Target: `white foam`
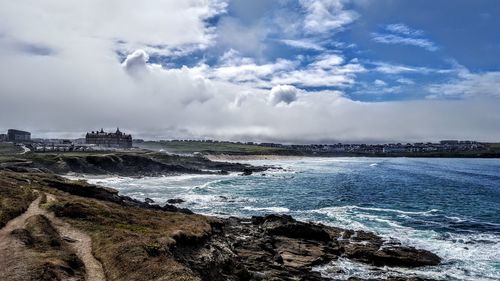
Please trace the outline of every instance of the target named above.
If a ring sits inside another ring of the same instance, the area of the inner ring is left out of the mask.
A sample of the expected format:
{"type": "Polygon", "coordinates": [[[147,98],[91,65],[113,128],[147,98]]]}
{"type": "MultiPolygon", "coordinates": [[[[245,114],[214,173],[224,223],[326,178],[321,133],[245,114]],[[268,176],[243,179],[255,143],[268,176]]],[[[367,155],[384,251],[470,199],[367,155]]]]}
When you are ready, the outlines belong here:
{"type": "Polygon", "coordinates": [[[276,213],[287,213],[291,210],[285,207],[253,207],[247,206],[243,208],[244,210],[255,211],[262,211],[276,213]]]}
{"type": "Polygon", "coordinates": [[[326,214],[330,220],[320,222],[338,227],[358,229],[375,232],[387,239],[394,237],[405,245],[412,246],[428,250],[437,254],[443,259],[443,265],[418,269],[386,268],[382,270],[376,270],[365,265],[344,260],[316,269],[326,276],[333,275],[341,267],[344,271],[338,278],[346,280],[350,277],[369,278],[383,278],[389,276],[403,276],[414,275],[424,278],[452,280],[500,280],[500,235],[479,233],[459,234],[450,233],[446,235],[430,230],[420,230],[404,226],[387,216],[383,216],[383,212],[424,215],[438,211],[433,209],[425,212],[409,212],[389,209],[373,208],[363,208],[355,206],[344,206],[319,209],[310,211],[311,213],[326,214]],[[371,211],[382,212],[378,215],[369,212],[371,211]]]}

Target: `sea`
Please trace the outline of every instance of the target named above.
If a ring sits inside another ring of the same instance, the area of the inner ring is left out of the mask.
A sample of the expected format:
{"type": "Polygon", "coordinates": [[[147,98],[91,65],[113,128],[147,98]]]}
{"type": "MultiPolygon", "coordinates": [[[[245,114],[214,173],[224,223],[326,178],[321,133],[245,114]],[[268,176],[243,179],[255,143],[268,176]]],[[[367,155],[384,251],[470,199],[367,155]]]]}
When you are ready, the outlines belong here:
{"type": "Polygon", "coordinates": [[[246,176],[236,174],[224,175],[186,175],[167,177],[128,178],[124,177],[87,177],[90,182],[115,188],[122,194],[139,199],[152,198],[157,204],[164,204],[169,199],[177,198],[185,200],[179,207],[186,207],[198,213],[225,217],[232,216],[246,217],[276,213],[288,214],[299,220],[316,222],[338,227],[375,232],[387,240],[396,239],[407,245],[432,251],[444,259],[441,265],[414,269],[392,267],[376,268],[342,258],[331,263],[314,268],[325,276],[346,280],[350,277],[369,278],[383,278],[389,276],[415,276],[440,280],[500,280],[500,159],[402,158],[293,158],[283,159],[243,161],[255,165],[271,165],[282,168],[246,176]]]}

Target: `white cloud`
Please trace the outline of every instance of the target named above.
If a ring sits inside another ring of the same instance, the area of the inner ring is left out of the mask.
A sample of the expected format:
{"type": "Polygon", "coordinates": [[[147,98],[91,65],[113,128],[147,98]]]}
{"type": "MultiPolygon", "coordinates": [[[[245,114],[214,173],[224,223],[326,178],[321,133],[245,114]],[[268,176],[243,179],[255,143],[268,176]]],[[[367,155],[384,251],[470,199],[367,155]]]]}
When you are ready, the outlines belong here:
{"type": "Polygon", "coordinates": [[[410,27],[406,25],[401,23],[396,23],[398,24],[390,24],[386,26],[386,30],[390,32],[397,33],[410,36],[421,36],[425,33],[421,30],[411,29],[410,27]]]}
{"type": "Polygon", "coordinates": [[[139,49],[134,52],[126,57],[126,58],[122,64],[125,69],[130,73],[133,74],[137,74],[143,71],[147,71],[147,62],[149,59],[149,55],[143,50],[139,49]]]}
{"type": "Polygon", "coordinates": [[[270,100],[271,104],[276,105],[281,104],[279,103],[290,104],[298,99],[297,98],[298,89],[293,86],[289,85],[278,85],[274,87],[273,87],[270,92],[270,100]]]}
{"type": "Polygon", "coordinates": [[[372,40],[379,43],[390,44],[398,44],[414,46],[423,48],[429,51],[436,51],[439,49],[436,44],[428,39],[423,37],[424,33],[422,30],[413,29],[406,25],[401,23],[391,24],[385,26],[385,33],[380,33],[374,32],[371,34],[372,40]]]}
{"type": "Polygon", "coordinates": [[[432,94],[426,97],[428,98],[434,99],[437,98],[500,98],[500,72],[471,73],[468,69],[462,68],[457,77],[445,83],[439,84],[434,84],[428,87],[429,92],[432,94]]]}
{"type": "Polygon", "coordinates": [[[398,83],[406,85],[414,85],[415,83],[416,82],[411,79],[407,78],[400,78],[396,80],[398,83]]]}
{"type": "MultiPolygon", "coordinates": [[[[374,103],[353,101],[340,91],[304,91],[298,87],[334,87],[340,89],[353,86],[357,75],[368,70],[356,60],[348,60],[336,53],[298,59],[278,59],[268,61],[232,51],[225,54],[218,65],[212,66],[202,63],[192,67],[163,67],[148,61],[148,55],[184,52],[190,50],[202,50],[214,43],[217,30],[206,26],[206,18],[223,11],[224,3],[204,0],[168,1],[149,1],[145,4],[127,0],[87,1],[26,0],[22,1],[4,1],[0,10],[0,101],[0,119],[4,128],[17,127],[33,131],[33,137],[42,135],[80,137],[87,131],[102,127],[113,128],[117,126],[137,137],[160,138],[182,138],[201,137],[238,140],[317,142],[324,141],[388,141],[435,140],[443,138],[474,138],[480,140],[494,140],[500,138],[498,103],[479,99],[454,101],[389,102],[374,103]],[[116,52],[117,48],[129,56],[121,63],[116,52]],[[41,48],[18,48],[19,43],[41,48]],[[139,70],[141,75],[139,80],[134,70],[139,70]]],[[[301,1],[308,8],[306,18],[308,32],[334,31],[343,27],[354,19],[353,14],[345,11],[341,1],[301,1]]],[[[493,73],[483,74],[464,73],[461,81],[469,87],[481,89],[490,97],[497,94],[494,89],[477,85],[497,85],[498,75],[493,73]]],[[[378,65],[380,72],[415,72],[424,69],[402,66],[378,65]]],[[[457,88],[448,88],[443,85],[442,91],[457,92],[457,88]]]]}
{"type": "Polygon", "coordinates": [[[438,69],[426,67],[412,66],[399,64],[395,64],[386,62],[373,62],[369,63],[375,66],[374,70],[386,74],[390,74],[413,73],[426,74],[435,73],[444,74],[453,73],[457,70],[452,68],[448,69],[438,69]]]}
{"type": "Polygon", "coordinates": [[[379,87],[383,87],[387,86],[387,83],[382,80],[378,79],[377,78],[374,82],[374,85],[379,87]]]}
{"type": "Polygon", "coordinates": [[[344,63],[344,58],[338,54],[324,54],[316,56],[310,63],[304,63],[299,60],[290,61],[292,60],[278,59],[273,62],[261,64],[257,64],[253,59],[246,57],[242,57],[237,51],[231,50],[223,55],[221,59],[222,65],[206,69],[206,76],[214,79],[236,83],[243,83],[251,86],[263,88],[271,88],[276,85],[285,84],[307,87],[348,87],[354,83],[354,79],[357,73],[364,72],[365,68],[360,64],[355,62],[344,63]]]}
{"type": "Polygon", "coordinates": [[[354,11],[344,9],[344,5],[342,0],[300,0],[299,2],[303,8],[308,12],[304,20],[304,31],[311,33],[321,33],[340,29],[356,20],[360,16],[354,11]]]}
{"type": "Polygon", "coordinates": [[[404,37],[397,35],[392,34],[388,34],[372,33],[372,38],[375,42],[389,44],[399,44],[415,46],[423,48],[429,51],[437,51],[438,47],[431,41],[427,39],[423,38],[416,38],[404,37]]]}
{"type": "Polygon", "coordinates": [[[151,0],[146,4],[131,0],[111,0],[103,2],[98,0],[79,1],[75,0],[60,1],[56,0],[28,0],[24,1],[4,1],[0,10],[0,25],[5,33],[19,41],[40,44],[53,48],[59,48],[65,50],[78,48],[78,45],[103,44],[122,48],[126,51],[130,52],[141,47],[149,52],[155,51],[168,53],[170,49],[177,49],[185,46],[190,48],[194,47],[203,48],[213,43],[214,37],[213,30],[205,24],[204,20],[210,17],[224,12],[225,4],[221,1],[191,0],[187,1],[167,0],[151,0]]]}
{"type": "Polygon", "coordinates": [[[274,85],[279,84],[289,84],[307,87],[349,87],[355,82],[355,78],[358,73],[366,72],[366,70],[361,64],[354,62],[343,64],[343,58],[336,54],[329,54],[327,55],[321,55],[315,58],[313,62],[303,68],[281,73],[274,75],[272,82],[274,85]]]}
{"type": "Polygon", "coordinates": [[[315,62],[311,64],[312,66],[323,69],[330,69],[342,64],[344,62],[344,58],[341,56],[337,54],[325,54],[317,57],[315,62]]]}
{"type": "Polygon", "coordinates": [[[225,17],[220,20],[217,27],[217,45],[226,49],[234,49],[245,55],[262,56],[264,51],[265,51],[266,45],[265,41],[270,31],[267,25],[260,21],[250,26],[242,23],[236,18],[230,17],[225,17]]]}
{"type": "Polygon", "coordinates": [[[289,46],[296,48],[305,49],[309,49],[319,51],[325,50],[323,49],[325,48],[320,45],[306,40],[296,40],[284,39],[279,41],[289,46]]]}
{"type": "Polygon", "coordinates": [[[289,61],[291,60],[279,59],[272,63],[258,64],[252,59],[248,57],[243,57],[237,52],[233,50],[230,50],[223,55],[221,59],[222,65],[208,69],[206,75],[215,79],[237,83],[248,83],[262,87],[270,87],[269,82],[273,76],[284,71],[289,71],[295,68],[297,62],[289,61]]]}

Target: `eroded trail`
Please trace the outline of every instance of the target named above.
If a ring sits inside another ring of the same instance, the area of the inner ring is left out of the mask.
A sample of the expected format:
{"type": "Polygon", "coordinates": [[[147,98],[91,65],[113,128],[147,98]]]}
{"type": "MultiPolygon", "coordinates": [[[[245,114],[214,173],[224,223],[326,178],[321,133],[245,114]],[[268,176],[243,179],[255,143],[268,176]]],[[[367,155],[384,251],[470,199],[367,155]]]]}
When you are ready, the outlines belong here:
{"type": "MultiPolygon", "coordinates": [[[[70,247],[73,251],[84,264],[86,275],[84,280],[91,281],[102,281],[106,280],[101,263],[93,257],[91,239],[88,235],[66,223],[44,209],[40,207],[41,195],[37,199],[32,202],[26,212],[8,222],[4,228],[0,229],[0,280],[23,280],[16,277],[28,276],[28,270],[22,261],[29,257],[23,255],[23,249],[24,245],[17,239],[11,235],[13,230],[25,228],[27,221],[31,216],[41,215],[45,217],[49,220],[51,225],[55,228],[61,237],[70,247]],[[10,273],[5,270],[1,269],[11,269],[10,273]]],[[[48,201],[52,201],[57,200],[51,195],[46,193],[48,201]]]]}

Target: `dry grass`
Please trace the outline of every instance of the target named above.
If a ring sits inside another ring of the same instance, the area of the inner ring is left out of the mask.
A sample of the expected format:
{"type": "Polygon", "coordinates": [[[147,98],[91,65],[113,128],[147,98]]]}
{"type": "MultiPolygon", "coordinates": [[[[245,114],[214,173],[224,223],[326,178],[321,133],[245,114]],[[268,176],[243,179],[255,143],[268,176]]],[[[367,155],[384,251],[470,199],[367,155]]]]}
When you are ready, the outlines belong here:
{"type": "Polygon", "coordinates": [[[6,172],[0,172],[0,228],[4,226],[8,221],[23,213],[37,196],[33,190],[29,187],[30,183],[29,179],[19,174],[6,172]]]}
{"type": "MultiPolygon", "coordinates": [[[[4,224],[25,211],[29,205],[38,195],[35,191],[52,193],[56,200],[43,200],[42,205],[52,211],[60,218],[88,234],[92,240],[93,254],[103,265],[107,280],[195,281],[200,281],[198,274],[174,259],[170,251],[171,247],[178,243],[195,243],[205,238],[211,231],[211,225],[213,219],[202,216],[160,211],[133,207],[127,207],[110,202],[76,196],[47,186],[47,180],[61,180],[57,176],[45,174],[37,174],[0,172],[0,223],[4,224]]],[[[38,254],[33,257],[40,261],[46,260],[52,262],[54,266],[64,265],[70,262],[57,251],[48,251],[51,257],[38,254]]],[[[30,233],[36,233],[38,229],[30,229],[30,233]]]]}
{"type": "Polygon", "coordinates": [[[27,224],[25,229],[20,229],[13,235],[18,235],[20,240],[27,246],[27,250],[31,261],[30,268],[31,275],[24,280],[35,280],[39,281],[46,280],[85,280],[85,271],[82,261],[71,251],[69,246],[63,241],[58,233],[47,218],[41,215],[36,215],[27,219],[27,224]]]}
{"type": "Polygon", "coordinates": [[[158,211],[129,207],[125,207],[112,203],[78,197],[58,192],[57,201],[49,207],[59,216],[73,225],[89,234],[92,238],[94,255],[102,263],[108,280],[168,280],[177,281],[200,280],[195,273],[173,259],[169,250],[180,238],[195,241],[201,239],[207,235],[211,229],[208,219],[202,216],[158,211]]]}

